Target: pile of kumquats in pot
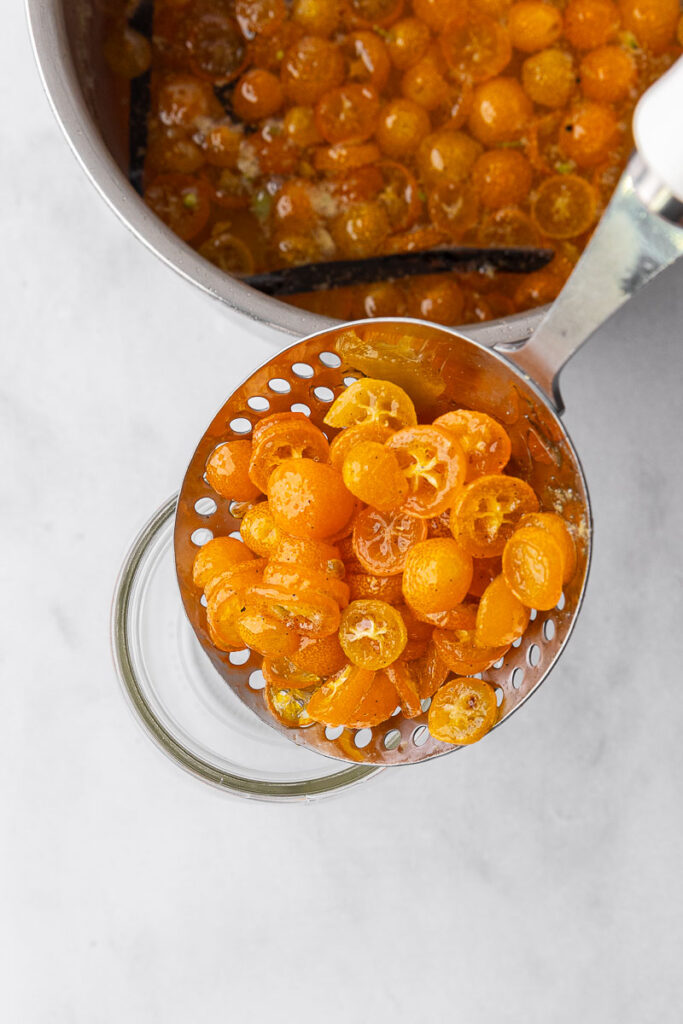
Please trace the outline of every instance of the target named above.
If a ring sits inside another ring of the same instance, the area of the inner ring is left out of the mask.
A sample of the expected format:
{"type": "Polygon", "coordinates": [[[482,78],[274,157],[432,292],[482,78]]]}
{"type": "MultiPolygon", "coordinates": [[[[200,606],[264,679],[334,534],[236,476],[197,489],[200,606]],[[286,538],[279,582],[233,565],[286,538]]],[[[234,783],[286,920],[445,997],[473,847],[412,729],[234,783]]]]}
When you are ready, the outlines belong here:
{"type": "Polygon", "coordinates": [[[151,105],[144,184],[146,202],[178,235],[228,273],[260,271],[304,263],[414,251],[445,243],[484,246],[541,245],[555,250],[550,266],[533,274],[441,274],[306,294],[291,299],[296,305],[342,319],[404,315],[453,324],[503,317],[554,299],[586,244],[632,149],[631,116],[639,95],[680,56],[683,32],[679,0],[241,0],[156,0],[152,45],[120,19],[112,24],[105,51],[121,82],[151,67],[151,105]]]}
{"type": "MultiPolygon", "coordinates": [[[[337,396],[324,419],[332,441],[302,413],[289,411],[266,416],[255,425],[251,440],[231,440],[219,445],[208,458],[205,478],[218,495],[247,505],[237,536],[216,537],[199,549],[193,565],[193,582],[206,596],[206,619],[210,641],[222,652],[250,649],[263,656],[265,698],[272,715],[284,726],[371,727],[389,719],[399,706],[405,718],[416,718],[429,698],[428,727],[435,739],[458,745],[476,742],[495,724],[498,712],[495,688],[477,676],[499,660],[528,627],[531,611],[555,608],[577,565],[574,541],[567,523],[555,512],[541,510],[538,496],[527,482],[505,472],[511,452],[510,438],[499,421],[475,409],[456,409],[419,424],[412,399],[395,381],[361,376],[337,396]]],[[[349,328],[336,339],[338,352],[361,343],[349,328]]]]}

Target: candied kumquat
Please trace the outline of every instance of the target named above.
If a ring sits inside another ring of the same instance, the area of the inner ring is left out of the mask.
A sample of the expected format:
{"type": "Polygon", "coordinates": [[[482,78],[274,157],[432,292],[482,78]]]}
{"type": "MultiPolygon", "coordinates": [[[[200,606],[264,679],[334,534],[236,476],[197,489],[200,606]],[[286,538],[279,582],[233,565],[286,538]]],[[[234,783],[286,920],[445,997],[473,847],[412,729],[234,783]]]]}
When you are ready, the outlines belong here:
{"type": "Polygon", "coordinates": [[[451,531],[459,545],[473,557],[483,558],[501,555],[507,541],[512,534],[520,519],[525,513],[538,511],[539,505],[538,498],[529,484],[519,478],[500,474],[481,476],[465,486],[456,497],[451,514],[451,531]]]}
{"type": "Polygon", "coordinates": [[[452,72],[465,81],[471,82],[485,81],[501,73],[509,64],[512,54],[511,40],[514,44],[511,21],[507,29],[497,21],[485,14],[472,13],[465,24],[460,24],[458,20],[447,25],[440,37],[440,45],[443,56],[452,72]]]}
{"type": "Polygon", "coordinates": [[[319,638],[330,636],[338,629],[340,618],[339,606],[336,601],[326,593],[308,587],[288,586],[262,583],[247,589],[244,593],[244,600],[248,608],[278,622],[286,630],[290,630],[308,637],[319,638]]]}
{"type": "Polygon", "coordinates": [[[157,177],[147,188],[144,195],[145,201],[168,227],[185,241],[189,241],[198,235],[207,224],[210,214],[210,199],[208,187],[202,182],[196,180],[188,175],[176,174],[168,174],[157,177]]]}
{"type": "Polygon", "coordinates": [[[242,541],[232,537],[215,537],[200,548],[193,562],[193,583],[202,589],[211,581],[237,563],[252,560],[254,555],[242,541]]]}
{"type": "Polygon", "coordinates": [[[576,571],[577,563],[577,556],[576,547],[571,533],[564,519],[556,513],[537,512],[524,515],[519,521],[519,527],[536,527],[549,531],[560,548],[563,558],[563,582],[567,583],[572,579],[576,571]]]}
{"type": "Polygon", "coordinates": [[[288,728],[305,728],[313,725],[314,721],[308,713],[307,706],[311,696],[311,691],[293,688],[285,688],[268,683],[265,688],[265,697],[267,706],[276,721],[288,728]]]}
{"type": "Polygon", "coordinates": [[[502,574],[491,582],[482,595],[477,612],[475,636],[477,643],[484,647],[506,647],[522,636],[528,625],[530,617],[529,609],[512,593],[502,574]]]}
{"type": "Polygon", "coordinates": [[[429,518],[437,515],[448,506],[465,479],[466,469],[466,457],[463,448],[455,437],[436,425],[419,425],[398,430],[385,444],[395,454],[408,485],[408,494],[404,504],[405,510],[415,516],[429,518]]]}
{"type": "Polygon", "coordinates": [[[382,511],[372,507],[363,510],[356,516],[353,529],[353,549],[360,563],[369,573],[380,576],[396,575],[403,572],[407,555],[411,547],[427,538],[427,525],[426,521],[401,510],[395,511],[382,511]]]}
{"type": "Polygon", "coordinates": [[[397,693],[403,714],[406,719],[416,718],[422,712],[421,701],[416,674],[410,665],[404,661],[398,661],[386,668],[386,675],[397,693]]]}
{"type": "Polygon", "coordinates": [[[436,739],[457,745],[463,745],[477,742],[491,729],[497,720],[498,712],[495,690],[491,685],[478,679],[465,677],[451,680],[442,686],[433,699],[429,710],[428,719],[429,731],[436,739]]]}
{"type": "Polygon", "coordinates": [[[417,421],[414,405],[403,389],[388,381],[369,378],[364,378],[351,383],[335,400],[324,419],[325,424],[335,428],[345,428],[357,424],[373,421],[396,430],[406,426],[416,425],[417,421]]]}
{"type": "Polygon", "coordinates": [[[377,141],[383,153],[394,159],[401,159],[411,155],[429,133],[431,128],[429,115],[423,107],[408,98],[398,98],[385,105],[379,117],[376,132],[377,141]]]}
{"type": "Polygon", "coordinates": [[[403,601],[401,575],[381,576],[348,569],[346,578],[349,586],[351,601],[365,599],[380,600],[393,605],[403,601]]]}
{"type": "Polygon", "coordinates": [[[428,645],[426,652],[412,663],[412,668],[416,679],[421,700],[429,699],[434,695],[447,679],[449,672],[448,668],[441,658],[435,644],[432,640],[428,645]]]}
{"type": "MultiPolygon", "coordinates": [[[[321,685],[324,680],[321,676],[299,669],[286,657],[274,659],[264,658],[262,663],[261,670],[266,683],[276,688],[308,689],[321,685]]],[[[301,640],[302,644],[313,641],[301,640]]]]}
{"type": "Polygon", "coordinates": [[[466,596],[472,580],[472,559],[453,538],[431,538],[413,545],[407,553],[402,585],[405,601],[417,614],[449,611],[461,603],[466,596]]]}
{"type": "Polygon", "coordinates": [[[259,488],[249,479],[249,467],[252,451],[252,442],[245,440],[237,440],[224,443],[214,450],[206,464],[206,477],[212,489],[223,497],[239,501],[251,501],[261,493],[259,488]]]}
{"type": "Polygon", "coordinates": [[[407,630],[401,615],[394,607],[380,600],[356,600],[351,602],[342,614],[339,630],[339,641],[349,661],[363,668],[375,670],[384,668],[399,658],[407,642],[407,630]]]}
{"type": "Polygon", "coordinates": [[[522,85],[527,96],[536,104],[553,109],[565,107],[576,89],[576,75],[572,55],[562,50],[550,48],[534,54],[525,60],[522,66],[522,85]]]}
{"type": "Polygon", "coordinates": [[[269,424],[261,423],[259,432],[255,432],[249,467],[249,478],[259,491],[266,493],[271,475],[276,468],[286,461],[297,459],[326,463],[329,457],[329,446],[325,435],[305,417],[301,419],[283,421],[275,420],[269,424]]]}
{"type": "Polygon", "coordinates": [[[350,427],[337,434],[330,444],[329,459],[332,466],[341,472],[346,457],[352,449],[362,442],[371,441],[383,444],[393,433],[392,428],[374,420],[369,420],[350,427]]]}
{"type": "Polygon", "coordinates": [[[472,106],[467,125],[475,139],[487,146],[491,146],[520,138],[531,117],[533,109],[529,99],[516,79],[500,77],[478,85],[473,94],[472,106]]]}
{"type": "Polygon", "coordinates": [[[348,584],[338,577],[325,575],[323,571],[311,568],[307,568],[287,562],[279,562],[271,558],[263,574],[263,582],[287,588],[293,592],[298,592],[308,589],[318,590],[328,595],[334,599],[341,609],[349,603],[349,591],[348,584]]]}
{"type": "Polygon", "coordinates": [[[237,618],[237,630],[245,646],[264,656],[272,658],[291,655],[296,651],[299,641],[299,634],[292,629],[287,628],[277,619],[269,615],[255,611],[247,605],[239,614],[237,618]]]}
{"type": "Polygon", "coordinates": [[[500,473],[507,464],[511,453],[511,443],[507,432],[496,420],[484,413],[472,410],[457,410],[443,415],[435,420],[435,425],[440,427],[457,438],[466,456],[467,463],[466,482],[487,474],[500,473]]]}
{"type": "Polygon", "coordinates": [[[220,575],[210,580],[205,591],[207,599],[206,617],[209,634],[214,645],[225,651],[240,650],[245,646],[238,629],[238,618],[243,607],[244,593],[251,586],[257,583],[262,575],[265,564],[265,560],[252,560],[235,566],[220,575]]]}
{"type": "Polygon", "coordinates": [[[614,113],[607,105],[586,101],[577,106],[569,113],[560,127],[559,142],[560,149],[581,169],[593,167],[608,158],[611,149],[619,144],[619,124],[614,113]]]}
{"type": "Polygon", "coordinates": [[[374,678],[374,671],[352,664],[347,664],[330,678],[320,687],[314,691],[308,703],[307,711],[311,718],[325,725],[333,727],[342,726],[352,719],[359,706],[371,688],[374,678]]]}
{"type": "Polygon", "coordinates": [[[545,180],[537,191],[532,208],[533,218],[539,230],[549,238],[558,239],[573,238],[588,230],[597,218],[597,195],[594,188],[585,179],[575,175],[557,175],[545,180]]]}
{"type": "Polygon", "coordinates": [[[581,90],[587,99],[603,103],[619,103],[626,99],[633,88],[637,78],[637,70],[635,61],[631,53],[623,47],[615,45],[606,45],[592,50],[585,54],[580,65],[580,78],[581,90]]]}
{"type": "Polygon", "coordinates": [[[315,109],[316,125],[321,136],[332,144],[348,142],[362,142],[371,137],[377,126],[379,115],[379,98],[373,86],[353,83],[335,88],[324,94],[318,102],[315,109]]]}
{"type": "Polygon", "coordinates": [[[430,31],[425,22],[416,17],[408,17],[393,24],[387,35],[386,43],[391,62],[395,68],[403,71],[415,64],[426,52],[430,42],[430,31]]]}
{"type": "Polygon", "coordinates": [[[307,35],[291,47],[284,56],[281,74],[282,81],[286,96],[293,103],[299,105],[308,105],[316,103],[327,91],[342,84],[344,77],[344,58],[338,46],[331,42],[313,35],[307,35]]]}
{"type": "Polygon", "coordinates": [[[353,729],[368,728],[379,724],[390,718],[399,704],[399,698],[395,688],[385,671],[381,670],[375,673],[370,687],[353,712],[343,724],[353,729]]]}
{"type": "Polygon", "coordinates": [[[364,503],[380,511],[387,512],[403,504],[409,494],[409,487],[396,455],[388,448],[376,441],[361,441],[349,451],[344,460],[342,470],[343,481],[347,489],[364,503]]]}
{"type": "Polygon", "coordinates": [[[565,36],[572,45],[580,50],[592,49],[608,42],[615,37],[620,23],[619,9],[609,0],[570,0],[564,15],[565,29],[565,36]]]}
{"type": "Polygon", "coordinates": [[[340,552],[336,546],[324,542],[281,534],[279,538],[270,551],[273,561],[280,563],[294,563],[301,569],[315,570],[326,576],[335,577],[343,577],[343,565],[340,552]]]}
{"type": "Polygon", "coordinates": [[[548,610],[556,606],[561,597],[564,568],[564,557],[559,545],[549,531],[537,527],[528,526],[519,528],[507,542],[502,557],[503,576],[507,585],[514,595],[527,607],[542,610],[548,610]]]}
{"type": "Polygon", "coordinates": [[[298,672],[325,678],[335,674],[346,664],[346,657],[342,649],[337,635],[333,634],[322,638],[301,637],[297,649],[288,659],[298,672]]]}
{"type": "Polygon", "coordinates": [[[680,14],[680,6],[678,0],[621,0],[620,7],[624,28],[632,32],[639,44],[646,49],[658,53],[663,51],[675,41],[677,25],[680,14]]]}
{"type": "Polygon", "coordinates": [[[245,545],[256,554],[263,557],[267,557],[273,553],[282,533],[276,525],[270,510],[269,502],[265,501],[257,504],[248,509],[245,513],[240,524],[240,535],[245,545]]]}
{"type": "Polygon", "coordinates": [[[508,29],[511,43],[515,49],[530,53],[542,50],[551,46],[560,38],[563,27],[562,13],[557,8],[540,0],[521,0],[513,4],[508,13],[508,29]]]}
{"type": "Polygon", "coordinates": [[[349,522],[354,511],[354,498],[344,485],[341,474],[328,465],[305,458],[290,458],[283,462],[271,473],[268,483],[268,495],[270,512],[276,525],[285,532],[309,539],[323,539],[333,536],[349,522]]]}
{"type": "Polygon", "coordinates": [[[472,169],[472,182],[478,198],[482,205],[490,210],[519,204],[528,196],[532,180],[532,169],[526,157],[519,150],[488,150],[478,158],[472,169]]]}
{"type": "Polygon", "coordinates": [[[450,671],[454,672],[460,675],[470,675],[485,671],[505,654],[508,646],[488,647],[482,646],[477,642],[474,628],[468,629],[444,630],[446,629],[434,629],[433,639],[440,656],[450,671]]]}

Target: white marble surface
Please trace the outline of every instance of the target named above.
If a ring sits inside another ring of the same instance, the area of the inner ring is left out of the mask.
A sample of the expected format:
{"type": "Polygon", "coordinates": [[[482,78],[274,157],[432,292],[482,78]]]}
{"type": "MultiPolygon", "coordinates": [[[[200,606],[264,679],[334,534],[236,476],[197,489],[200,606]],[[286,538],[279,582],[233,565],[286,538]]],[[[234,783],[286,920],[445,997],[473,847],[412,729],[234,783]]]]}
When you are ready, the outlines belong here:
{"type": "Polygon", "coordinates": [[[0,432],[2,436],[0,647],[4,902],[0,918],[2,1019],[10,1024],[97,1024],[237,1021],[459,1020],[472,1024],[676,1023],[681,1020],[682,775],[681,426],[683,267],[666,273],[584,349],[565,374],[566,421],[585,462],[596,518],[595,560],[586,603],[570,649],[541,693],[501,731],[468,752],[415,768],[395,770],[342,798],[310,806],[276,806],[229,800],[180,772],[148,742],[123,703],[109,653],[108,620],[113,583],[127,544],[144,519],[176,488],[195,439],[236,378],[267,354],[267,343],[227,319],[223,310],[174,276],[132,238],[100,201],[69,153],[39,87],[19,7],[5,11],[2,172],[0,432]]]}

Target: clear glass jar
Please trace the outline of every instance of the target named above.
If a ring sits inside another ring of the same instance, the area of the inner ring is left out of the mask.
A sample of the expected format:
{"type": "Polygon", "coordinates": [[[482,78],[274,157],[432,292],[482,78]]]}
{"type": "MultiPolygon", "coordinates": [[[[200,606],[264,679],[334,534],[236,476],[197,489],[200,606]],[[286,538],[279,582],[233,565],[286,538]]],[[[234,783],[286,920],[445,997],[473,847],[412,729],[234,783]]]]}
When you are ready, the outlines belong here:
{"type": "Polygon", "coordinates": [[[340,762],[294,744],[263,722],[246,707],[218,675],[201,648],[185,615],[177,585],[173,548],[173,529],[176,500],[173,496],[154,514],[135,540],[125,560],[115,590],[111,625],[114,660],[128,702],[148,735],[174,762],[194,775],[235,796],[274,801],[308,801],[348,789],[382,771],[379,767],[352,765],[340,769],[340,762]]]}

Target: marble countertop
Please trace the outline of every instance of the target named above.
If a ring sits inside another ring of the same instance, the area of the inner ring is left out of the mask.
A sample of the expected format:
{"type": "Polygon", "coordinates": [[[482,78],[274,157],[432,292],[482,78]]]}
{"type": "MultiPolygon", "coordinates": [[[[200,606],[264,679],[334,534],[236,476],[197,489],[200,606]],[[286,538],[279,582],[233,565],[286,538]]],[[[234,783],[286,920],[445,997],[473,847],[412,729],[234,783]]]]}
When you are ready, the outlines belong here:
{"type": "Polygon", "coordinates": [[[572,642],[552,677],[525,710],[486,742],[452,758],[387,772],[349,794],[311,806],[255,804],[226,798],[178,770],[153,747],[125,707],[112,665],[108,620],[114,581],[130,539],[155,508],[176,489],[195,441],[233,383],[271,352],[271,342],[176,277],[137,242],[102,203],[70,155],[41,91],[20,10],[13,10],[1,52],[13,88],[3,90],[3,214],[0,406],[2,457],[0,592],[4,841],[0,849],[6,893],[1,921],[4,1020],[11,1024],[298,1020],[302,1023],[456,1018],[471,1024],[680,1021],[683,871],[681,629],[683,485],[679,407],[683,370],[683,266],[665,273],[583,348],[563,375],[567,425],[582,457],[595,506],[595,555],[586,601],[572,642]]]}

